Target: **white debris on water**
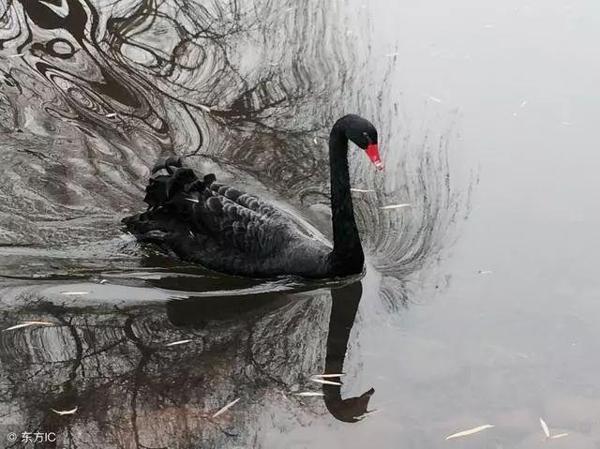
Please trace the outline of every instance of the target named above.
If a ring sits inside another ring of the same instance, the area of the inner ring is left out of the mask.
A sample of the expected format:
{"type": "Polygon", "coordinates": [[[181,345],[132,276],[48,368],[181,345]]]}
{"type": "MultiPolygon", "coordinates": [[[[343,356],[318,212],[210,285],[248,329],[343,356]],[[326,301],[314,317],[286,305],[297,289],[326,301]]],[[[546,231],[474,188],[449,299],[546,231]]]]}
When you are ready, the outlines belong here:
{"type": "Polygon", "coordinates": [[[384,410],[380,409],[373,409],[375,410],[368,411],[363,414],[362,414],[360,418],[362,419],[375,414],[381,413],[384,410]]]}
{"type": "Polygon", "coordinates": [[[403,204],[389,205],[380,207],[381,210],[387,210],[403,208],[412,206],[408,203],[401,203],[403,204]]]}
{"type": "Polygon", "coordinates": [[[55,323],[43,321],[27,321],[10,327],[3,330],[3,332],[6,331],[10,331],[18,329],[32,326],[36,325],[47,326],[53,326],[56,324],[55,323]]]}
{"type": "Polygon", "coordinates": [[[461,437],[469,436],[480,432],[491,428],[495,427],[494,425],[486,424],[474,428],[458,432],[448,436],[444,439],[448,440],[461,437]]]}
{"type": "Polygon", "coordinates": [[[547,439],[548,438],[550,437],[550,433],[549,428],[547,424],[544,420],[544,419],[540,417],[539,420],[543,431],[547,439]]]}
{"type": "Polygon", "coordinates": [[[185,340],[181,340],[169,343],[165,345],[167,347],[179,345],[188,343],[194,341],[191,339],[183,339],[185,340]]]}
{"type": "Polygon", "coordinates": [[[314,377],[310,379],[313,382],[322,384],[329,385],[341,386],[342,384],[339,382],[337,382],[326,380],[319,378],[314,377]]]}
{"type": "Polygon", "coordinates": [[[70,410],[63,410],[65,411],[60,410],[56,410],[52,408],[51,409],[52,411],[58,415],[62,416],[63,415],[71,415],[75,413],[78,409],[78,407],[76,407],[70,410]]]}
{"type": "Polygon", "coordinates": [[[241,398],[238,398],[223,407],[216,412],[216,413],[212,415],[212,418],[215,418],[223,414],[224,413],[236,404],[240,399],[241,398]]]}
{"type": "Polygon", "coordinates": [[[87,291],[64,291],[60,293],[67,296],[80,296],[87,295],[91,292],[87,291]]]}
{"type": "Polygon", "coordinates": [[[312,392],[306,391],[308,392],[303,392],[295,393],[295,396],[306,397],[321,397],[325,395],[321,392],[312,392]]]}

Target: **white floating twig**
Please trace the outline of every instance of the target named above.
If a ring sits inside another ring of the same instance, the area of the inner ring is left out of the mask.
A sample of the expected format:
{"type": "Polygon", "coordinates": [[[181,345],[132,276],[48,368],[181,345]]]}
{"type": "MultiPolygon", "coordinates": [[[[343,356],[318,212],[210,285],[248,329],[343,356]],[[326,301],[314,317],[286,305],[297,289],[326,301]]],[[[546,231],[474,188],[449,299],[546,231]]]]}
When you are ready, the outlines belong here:
{"type": "Polygon", "coordinates": [[[211,108],[208,106],[204,105],[200,104],[202,105],[199,105],[199,108],[204,111],[209,113],[212,112],[211,108]]]}
{"type": "Polygon", "coordinates": [[[337,374],[331,373],[333,374],[319,374],[311,376],[314,378],[337,378],[345,376],[345,373],[341,373],[337,374]]]}
{"type": "Polygon", "coordinates": [[[169,343],[165,345],[167,347],[179,345],[184,344],[191,342],[192,342],[192,339],[183,339],[185,340],[181,340],[169,343]]]}
{"type": "Polygon", "coordinates": [[[409,207],[412,205],[408,203],[401,203],[403,204],[389,205],[380,207],[381,210],[388,210],[402,208],[409,207]]]}
{"type": "Polygon", "coordinates": [[[64,291],[60,293],[67,296],[76,296],[87,295],[91,292],[85,291],[64,291]]]}
{"type": "Polygon", "coordinates": [[[441,99],[431,96],[429,96],[428,99],[434,102],[438,103],[442,103],[443,101],[441,99]]]}
{"type": "Polygon", "coordinates": [[[197,199],[189,197],[186,197],[185,200],[195,203],[199,203],[200,201],[197,199]]]}
{"type": "Polygon", "coordinates": [[[557,439],[565,437],[569,435],[568,433],[561,433],[550,437],[550,439],[557,439]]]}
{"type": "Polygon", "coordinates": [[[369,189],[351,188],[350,190],[354,192],[364,193],[368,193],[375,192],[375,190],[369,189]]]}
{"type": "Polygon", "coordinates": [[[382,409],[373,409],[375,410],[368,411],[361,415],[361,419],[372,415],[377,414],[382,412],[382,409]]]}
{"type": "Polygon", "coordinates": [[[540,416],[539,420],[543,431],[546,437],[546,438],[550,438],[550,433],[549,428],[546,422],[540,416]]]}
{"type": "Polygon", "coordinates": [[[219,410],[214,414],[213,413],[212,418],[215,418],[219,416],[224,413],[237,403],[240,399],[241,398],[238,398],[226,405],[219,410]]]}
{"type": "Polygon", "coordinates": [[[36,325],[53,326],[55,323],[43,321],[27,321],[10,327],[3,330],[3,332],[5,331],[9,331],[36,325]]]}
{"type": "Polygon", "coordinates": [[[325,395],[321,392],[299,392],[301,393],[296,393],[295,396],[306,397],[321,397],[325,395]]]}
{"type": "Polygon", "coordinates": [[[62,410],[56,410],[52,408],[51,409],[52,411],[58,415],[62,416],[63,415],[71,415],[75,413],[78,409],[78,407],[74,407],[76,408],[69,410],[60,411],[62,410]]]}
{"type": "Polygon", "coordinates": [[[343,385],[339,382],[330,381],[314,377],[310,379],[313,382],[328,385],[333,385],[339,386],[343,385]]]}
{"type": "Polygon", "coordinates": [[[456,438],[463,437],[475,434],[488,429],[495,427],[494,425],[486,424],[481,426],[480,426],[470,429],[458,432],[448,436],[444,439],[448,440],[456,438]]]}

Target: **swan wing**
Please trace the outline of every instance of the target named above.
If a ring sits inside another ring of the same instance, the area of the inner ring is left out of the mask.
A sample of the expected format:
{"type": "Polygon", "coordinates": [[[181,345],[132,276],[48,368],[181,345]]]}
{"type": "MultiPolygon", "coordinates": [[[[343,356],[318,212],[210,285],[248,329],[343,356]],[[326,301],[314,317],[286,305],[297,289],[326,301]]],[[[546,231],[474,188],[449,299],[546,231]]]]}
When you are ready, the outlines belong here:
{"type": "Polygon", "coordinates": [[[198,233],[210,234],[213,239],[226,246],[233,246],[241,252],[258,256],[266,256],[285,247],[294,234],[293,229],[286,221],[278,209],[254,196],[231,187],[214,183],[208,188],[197,194],[197,202],[193,202],[192,222],[198,233]]]}

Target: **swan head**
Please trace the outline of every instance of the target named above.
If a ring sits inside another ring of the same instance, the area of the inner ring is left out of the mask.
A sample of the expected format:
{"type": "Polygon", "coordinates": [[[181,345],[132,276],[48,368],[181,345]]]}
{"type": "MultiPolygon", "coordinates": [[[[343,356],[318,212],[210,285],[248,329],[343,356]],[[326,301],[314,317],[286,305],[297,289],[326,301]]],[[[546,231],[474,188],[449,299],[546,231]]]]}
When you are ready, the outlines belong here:
{"type": "Polygon", "coordinates": [[[349,114],[340,119],[336,125],[339,124],[343,127],[346,137],[360,148],[364,150],[369,158],[378,170],[383,170],[383,164],[380,157],[378,146],[378,134],[376,129],[371,122],[357,115],[349,114]]]}

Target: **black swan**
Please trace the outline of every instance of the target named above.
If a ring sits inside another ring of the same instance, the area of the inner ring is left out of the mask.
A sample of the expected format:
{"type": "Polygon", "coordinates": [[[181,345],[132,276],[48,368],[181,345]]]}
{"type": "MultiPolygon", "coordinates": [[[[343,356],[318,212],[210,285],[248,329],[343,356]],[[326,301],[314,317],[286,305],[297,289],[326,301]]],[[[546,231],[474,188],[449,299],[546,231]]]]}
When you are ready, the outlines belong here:
{"type": "Polygon", "coordinates": [[[154,242],[172,251],[181,258],[218,272],[251,277],[273,277],[281,275],[295,275],[308,278],[327,278],[359,274],[363,271],[364,256],[354,217],[347,156],[349,139],[364,150],[378,169],[383,169],[378,150],[377,130],[369,121],[356,115],[346,115],[335,123],[330,133],[329,146],[333,235],[333,248],[307,235],[290,215],[270,204],[232,187],[219,184],[211,173],[200,180],[191,169],[183,167],[180,159],[171,157],[153,167],[152,174],[165,170],[168,174],[151,177],[144,200],[149,205],[146,212],[122,219],[126,227],[140,241],[154,242]]]}

